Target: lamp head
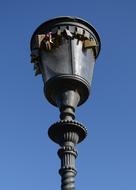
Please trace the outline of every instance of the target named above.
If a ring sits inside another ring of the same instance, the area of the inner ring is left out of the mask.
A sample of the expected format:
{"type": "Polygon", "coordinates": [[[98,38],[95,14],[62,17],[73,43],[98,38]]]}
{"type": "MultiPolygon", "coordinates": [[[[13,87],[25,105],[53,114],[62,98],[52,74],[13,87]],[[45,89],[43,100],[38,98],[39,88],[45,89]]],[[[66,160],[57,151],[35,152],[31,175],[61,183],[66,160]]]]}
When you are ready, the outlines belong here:
{"type": "Polygon", "coordinates": [[[61,108],[60,104],[68,104],[71,106],[75,107],[80,105],[86,101],[89,95],[95,61],[100,51],[100,39],[95,29],[87,22],[79,18],[71,17],[60,17],[47,21],[38,27],[34,33],[31,40],[31,51],[32,63],[34,63],[35,74],[41,74],[44,82],[44,91],[45,95],[50,103],[61,108]]]}

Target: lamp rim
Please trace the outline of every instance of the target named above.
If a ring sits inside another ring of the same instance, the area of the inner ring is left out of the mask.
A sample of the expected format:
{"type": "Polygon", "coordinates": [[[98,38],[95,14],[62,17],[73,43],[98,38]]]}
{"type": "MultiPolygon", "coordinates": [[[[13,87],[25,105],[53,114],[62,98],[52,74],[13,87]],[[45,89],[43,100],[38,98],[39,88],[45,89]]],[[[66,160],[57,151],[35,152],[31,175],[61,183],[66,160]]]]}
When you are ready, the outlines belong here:
{"type": "Polygon", "coordinates": [[[96,30],[90,23],[85,20],[78,17],[66,16],[59,16],[61,17],[56,17],[48,20],[42,23],[34,32],[31,39],[30,43],[30,47],[31,51],[33,48],[32,46],[35,35],[40,34],[42,34],[51,30],[52,26],[55,25],[57,26],[57,24],[71,24],[83,27],[91,33],[92,32],[96,38],[99,48],[98,46],[97,58],[99,54],[101,49],[101,43],[100,38],[96,30]]]}

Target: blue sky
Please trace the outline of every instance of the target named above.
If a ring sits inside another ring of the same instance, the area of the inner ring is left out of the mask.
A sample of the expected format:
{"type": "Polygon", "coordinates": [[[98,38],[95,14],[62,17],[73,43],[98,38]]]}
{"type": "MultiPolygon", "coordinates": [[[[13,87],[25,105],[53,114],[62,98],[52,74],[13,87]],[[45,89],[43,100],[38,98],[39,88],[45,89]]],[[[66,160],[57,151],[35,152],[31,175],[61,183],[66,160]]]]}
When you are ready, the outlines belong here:
{"type": "Polygon", "coordinates": [[[50,125],[58,120],[59,116],[58,110],[48,103],[43,94],[43,83],[40,76],[34,78],[33,66],[30,62],[30,52],[29,45],[31,36],[36,27],[46,20],[54,17],[67,15],[80,17],[93,24],[100,35],[102,43],[102,50],[95,66],[91,96],[87,102],[77,110],[77,119],[86,125],[88,132],[88,136],[84,142],[78,145],[79,155],[77,159],[77,166],[78,174],[76,178],[76,188],[79,190],[87,189],[100,190],[136,190],[136,84],[136,50],[135,46],[136,42],[136,4],[134,0],[115,0],[91,1],[87,0],[83,1],[72,0],[66,1],[50,1],[46,0],[33,1],[1,0],[0,5],[0,23],[1,27],[0,34],[0,60],[1,64],[0,85],[0,183],[0,190],[31,190],[60,189],[60,178],[58,174],[60,163],[57,153],[59,147],[48,138],[47,132],[50,125]]]}

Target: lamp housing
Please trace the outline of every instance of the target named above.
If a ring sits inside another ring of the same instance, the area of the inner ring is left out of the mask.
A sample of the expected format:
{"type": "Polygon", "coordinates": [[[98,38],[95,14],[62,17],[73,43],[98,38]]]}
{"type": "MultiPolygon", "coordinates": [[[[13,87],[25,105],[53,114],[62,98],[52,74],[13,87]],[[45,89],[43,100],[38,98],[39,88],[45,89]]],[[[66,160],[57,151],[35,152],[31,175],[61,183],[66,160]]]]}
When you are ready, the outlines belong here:
{"type": "Polygon", "coordinates": [[[78,106],[82,104],[86,101],[89,96],[90,90],[93,74],[94,66],[96,59],[99,54],[100,50],[100,40],[99,36],[94,28],[87,22],[79,18],[73,17],[58,17],[45,22],[37,28],[32,37],[31,42],[31,51],[32,63],[34,63],[35,74],[42,74],[44,85],[44,91],[45,95],[50,103],[54,105],[60,107],[60,104],[68,104],[74,107],[78,106]]]}

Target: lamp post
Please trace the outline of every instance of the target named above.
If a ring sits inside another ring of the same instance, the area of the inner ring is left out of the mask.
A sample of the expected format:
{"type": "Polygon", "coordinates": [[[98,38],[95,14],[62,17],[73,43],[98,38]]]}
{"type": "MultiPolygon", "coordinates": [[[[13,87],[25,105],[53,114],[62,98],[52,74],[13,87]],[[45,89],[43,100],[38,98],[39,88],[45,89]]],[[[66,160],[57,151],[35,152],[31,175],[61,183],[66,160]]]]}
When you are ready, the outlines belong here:
{"type": "Polygon", "coordinates": [[[60,149],[58,151],[58,155],[61,161],[61,167],[59,173],[61,176],[61,190],[75,190],[75,177],[77,172],[75,166],[75,162],[77,155],[76,145],[82,141],[83,141],[87,134],[87,130],[82,124],[75,120],[75,111],[76,107],[84,103],[89,97],[94,65],[97,57],[100,51],[100,39],[96,31],[90,24],[83,20],[78,18],[72,17],[59,17],[48,21],[39,26],[34,33],[31,40],[31,61],[34,65],[35,75],[41,74],[43,79],[44,85],[44,90],[45,96],[51,104],[58,107],[60,111],[60,121],[59,121],[51,126],[48,131],[48,134],[51,140],[60,145],[60,149]]]}

